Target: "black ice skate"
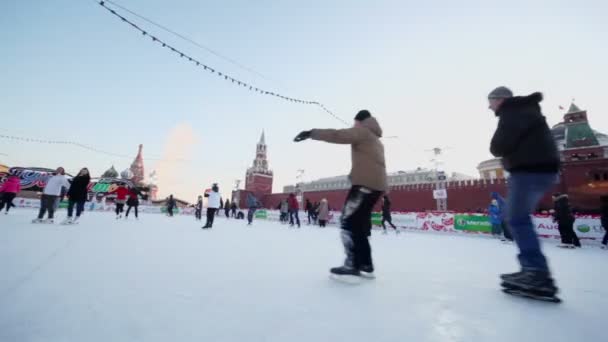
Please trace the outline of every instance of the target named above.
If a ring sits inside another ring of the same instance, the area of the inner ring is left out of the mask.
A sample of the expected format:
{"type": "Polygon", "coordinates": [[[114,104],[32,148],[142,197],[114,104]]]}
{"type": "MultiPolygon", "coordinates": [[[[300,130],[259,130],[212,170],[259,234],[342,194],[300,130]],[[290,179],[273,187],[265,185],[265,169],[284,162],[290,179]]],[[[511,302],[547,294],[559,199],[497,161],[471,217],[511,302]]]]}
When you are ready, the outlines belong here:
{"type": "Polygon", "coordinates": [[[510,294],[538,300],[553,302],[558,303],[562,301],[555,295],[558,291],[549,273],[540,271],[523,271],[517,273],[501,275],[502,280],[503,292],[510,294]]]}
{"type": "Polygon", "coordinates": [[[330,278],[347,283],[356,283],[360,281],[361,275],[360,271],[354,268],[345,266],[341,266],[339,267],[335,267],[330,269],[330,278]]]}

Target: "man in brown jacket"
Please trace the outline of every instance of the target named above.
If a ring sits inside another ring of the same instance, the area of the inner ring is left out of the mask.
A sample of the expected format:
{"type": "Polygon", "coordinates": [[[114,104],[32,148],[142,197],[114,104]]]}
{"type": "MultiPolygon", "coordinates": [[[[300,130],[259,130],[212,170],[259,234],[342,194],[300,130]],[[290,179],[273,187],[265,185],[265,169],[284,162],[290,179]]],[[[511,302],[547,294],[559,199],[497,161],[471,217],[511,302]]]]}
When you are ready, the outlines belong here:
{"type": "Polygon", "coordinates": [[[374,269],[371,254],[371,249],[368,239],[371,233],[371,213],[379,197],[388,189],[383,145],[380,141],[383,132],[376,119],[366,110],[361,110],[355,117],[355,125],[351,128],[339,130],[329,129],[316,129],[301,132],[293,141],[299,142],[310,138],[337,144],[351,144],[352,167],[350,178],[352,185],[346,199],[341,218],[341,235],[346,254],[344,266],[332,268],[330,272],[337,275],[362,275],[372,277],[374,269]]]}

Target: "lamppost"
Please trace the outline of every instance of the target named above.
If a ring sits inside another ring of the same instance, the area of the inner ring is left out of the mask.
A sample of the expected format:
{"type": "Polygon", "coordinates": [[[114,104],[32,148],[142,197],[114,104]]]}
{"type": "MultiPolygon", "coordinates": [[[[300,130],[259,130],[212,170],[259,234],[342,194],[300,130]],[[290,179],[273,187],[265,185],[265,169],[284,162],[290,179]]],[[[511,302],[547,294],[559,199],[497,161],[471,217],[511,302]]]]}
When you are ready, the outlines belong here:
{"type": "Polygon", "coordinates": [[[438,211],[447,211],[447,186],[446,184],[447,178],[444,171],[442,170],[442,166],[443,162],[441,161],[440,157],[442,153],[443,149],[439,147],[436,147],[429,151],[433,152],[434,157],[431,161],[433,164],[433,171],[434,175],[435,189],[433,193],[433,196],[436,201],[438,211]]]}
{"type": "Polygon", "coordinates": [[[298,169],[296,172],[296,197],[301,206],[303,206],[304,198],[304,190],[303,185],[304,187],[304,182],[303,182],[305,170],[303,169],[298,169]],[[299,186],[302,185],[302,187],[299,186]]]}

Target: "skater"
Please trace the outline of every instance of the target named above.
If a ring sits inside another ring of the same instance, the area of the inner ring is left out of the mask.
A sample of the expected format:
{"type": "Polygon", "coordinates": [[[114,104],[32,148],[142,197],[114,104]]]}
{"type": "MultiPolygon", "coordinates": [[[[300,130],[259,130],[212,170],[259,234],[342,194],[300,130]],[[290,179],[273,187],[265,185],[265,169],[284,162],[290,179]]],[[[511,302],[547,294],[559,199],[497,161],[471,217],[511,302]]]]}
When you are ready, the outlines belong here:
{"type": "Polygon", "coordinates": [[[557,247],[566,248],[570,248],[581,247],[578,237],[574,231],[573,224],[574,226],[575,219],[570,206],[568,196],[564,194],[557,193],[553,195],[554,207],[553,221],[558,223],[558,228],[561,239],[561,244],[557,247]]]}
{"type": "Polygon", "coordinates": [[[174,210],[176,206],[176,202],[172,194],[167,198],[166,202],[166,206],[167,212],[169,217],[173,217],[174,214],[173,211],[174,210]]]}
{"type": "Polygon", "coordinates": [[[289,219],[290,227],[293,227],[296,222],[298,226],[296,227],[301,228],[299,217],[299,204],[297,199],[294,193],[291,193],[288,198],[288,203],[289,219]],[[295,218],[295,222],[294,221],[294,216],[295,218]]]}
{"type": "Polygon", "coordinates": [[[252,193],[248,193],[247,196],[248,213],[247,216],[248,221],[248,225],[251,225],[256,211],[261,206],[259,202],[252,193]]]}
{"type": "Polygon", "coordinates": [[[199,195],[195,207],[195,218],[197,221],[201,221],[202,219],[203,198],[203,197],[199,195]]]}
{"type": "Polygon", "coordinates": [[[21,189],[20,184],[20,178],[12,174],[0,187],[0,213],[5,206],[6,206],[5,214],[7,215],[11,207],[15,205],[12,202],[21,189]]]}
{"type": "Polygon", "coordinates": [[[506,203],[504,199],[500,194],[496,192],[491,192],[491,199],[497,201],[497,204],[500,211],[501,229],[503,233],[503,237],[501,239],[502,242],[509,243],[513,241],[513,239],[510,228],[508,226],[505,219],[506,203]]]}
{"type": "Polygon", "coordinates": [[[63,188],[70,189],[70,184],[65,175],[65,171],[63,167],[58,167],[55,174],[48,179],[43,191],[41,199],[41,205],[37,219],[33,220],[33,223],[41,223],[39,222],[53,223],[55,208],[58,199],[61,194],[63,188]],[[48,219],[45,221],[43,220],[44,216],[48,210],[48,219]]]}
{"type": "Polygon", "coordinates": [[[502,216],[501,209],[496,199],[492,199],[490,205],[488,209],[490,223],[492,226],[491,233],[494,238],[499,238],[502,234],[502,216]]]}
{"type": "Polygon", "coordinates": [[[67,193],[68,199],[68,215],[66,219],[62,224],[72,224],[77,222],[84,210],[85,204],[88,194],[88,187],[91,178],[89,172],[88,168],[82,168],[76,176],[72,180],[70,188],[67,193]],[[73,216],[74,206],[76,206],[76,216],[74,219],[73,216]]]}
{"type": "Polygon", "coordinates": [[[237,218],[237,205],[235,201],[233,201],[231,205],[231,214],[233,218],[237,218]]]}
{"type": "Polygon", "coordinates": [[[208,198],[207,217],[207,221],[205,225],[201,228],[206,229],[212,228],[216,211],[220,208],[220,199],[219,188],[217,184],[213,184],[212,188],[210,192],[204,195],[208,198]]]}
{"type": "Polygon", "coordinates": [[[553,137],[539,106],[543,98],[542,93],[534,93],[528,96],[515,97],[507,87],[498,87],[488,95],[489,107],[499,119],[498,125],[491,142],[490,152],[496,157],[501,157],[503,166],[510,174],[508,185],[507,222],[520,251],[518,258],[521,265],[521,271],[501,276],[506,291],[512,291],[537,298],[557,301],[555,295],[558,290],[554,283],[546,259],[541,250],[541,246],[530,216],[545,193],[555,185],[560,167],[560,159],[553,137]]]}
{"type": "Polygon", "coordinates": [[[134,211],[134,214],[137,221],[138,219],[138,215],[139,197],[141,194],[139,190],[134,186],[130,188],[129,187],[128,198],[126,203],[127,205],[127,209],[125,215],[125,219],[127,219],[130,212],[133,207],[134,211]]]}
{"type": "Polygon", "coordinates": [[[218,210],[217,209],[216,213],[219,217],[221,213],[221,209],[225,208],[224,207],[224,203],[222,198],[220,196],[220,204],[218,210]]]}
{"type": "Polygon", "coordinates": [[[313,206],[313,224],[316,225],[318,224],[318,220],[319,212],[320,203],[319,202],[315,202],[313,206]]]}
{"type": "Polygon", "coordinates": [[[124,210],[124,206],[126,202],[129,191],[126,185],[124,184],[120,184],[118,188],[112,192],[116,193],[115,203],[115,207],[116,219],[118,219],[122,218],[122,214],[124,210]]]}
{"type": "Polygon", "coordinates": [[[600,196],[601,224],[605,231],[605,234],[602,241],[602,249],[608,249],[608,196],[600,196]]]}
{"type": "Polygon", "coordinates": [[[359,275],[372,276],[374,269],[371,253],[371,249],[368,238],[371,234],[371,215],[374,206],[382,194],[388,189],[384,153],[384,147],[380,140],[382,136],[382,130],[376,119],[366,110],[361,110],[354,118],[354,124],[352,128],[337,130],[330,129],[326,130],[314,130],[301,132],[294,141],[301,141],[309,138],[339,144],[351,144],[352,169],[349,177],[352,185],[346,199],[341,218],[341,235],[346,254],[346,259],[343,266],[332,268],[330,272],[336,275],[359,275]]]}
{"type": "Polygon", "coordinates": [[[394,229],[397,234],[399,234],[399,231],[397,227],[392,223],[391,208],[391,203],[388,196],[384,194],[383,198],[382,211],[382,220],[383,234],[387,234],[385,222],[388,222],[390,226],[394,229]]]}
{"type": "Polygon", "coordinates": [[[289,205],[287,199],[285,199],[281,201],[279,209],[280,211],[280,222],[286,224],[288,221],[289,205]]]}
{"type": "Polygon", "coordinates": [[[329,218],[329,207],[327,199],[324,198],[320,203],[318,209],[318,218],[319,226],[322,228],[326,227],[327,222],[329,218]]]}
{"type": "Polygon", "coordinates": [[[230,211],[231,205],[229,200],[227,199],[224,205],[224,213],[227,219],[228,218],[230,217],[230,211]]]}
{"type": "Polygon", "coordinates": [[[306,198],[305,211],[307,213],[308,225],[311,225],[311,221],[314,221],[314,212],[313,205],[308,198],[307,200],[306,198]]]}

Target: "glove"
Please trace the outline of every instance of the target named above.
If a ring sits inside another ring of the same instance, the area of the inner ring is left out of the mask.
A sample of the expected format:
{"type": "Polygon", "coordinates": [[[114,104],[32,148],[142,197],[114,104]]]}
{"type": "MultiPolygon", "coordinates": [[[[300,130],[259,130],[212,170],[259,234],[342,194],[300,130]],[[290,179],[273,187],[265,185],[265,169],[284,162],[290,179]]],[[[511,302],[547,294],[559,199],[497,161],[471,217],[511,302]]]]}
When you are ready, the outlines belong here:
{"type": "Polygon", "coordinates": [[[294,142],[299,142],[310,138],[311,134],[311,131],[302,131],[294,138],[294,142]]]}

